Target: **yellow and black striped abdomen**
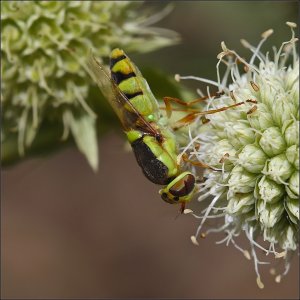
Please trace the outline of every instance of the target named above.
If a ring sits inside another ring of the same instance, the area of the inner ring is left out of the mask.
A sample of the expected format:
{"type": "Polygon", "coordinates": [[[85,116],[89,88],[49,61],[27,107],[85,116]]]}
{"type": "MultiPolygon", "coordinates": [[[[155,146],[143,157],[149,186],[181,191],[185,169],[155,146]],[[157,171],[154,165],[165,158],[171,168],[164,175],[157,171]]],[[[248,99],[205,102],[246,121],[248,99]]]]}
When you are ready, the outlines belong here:
{"type": "MultiPolygon", "coordinates": [[[[122,91],[133,106],[145,119],[150,122],[158,120],[159,116],[159,111],[157,102],[148,85],[147,82],[138,69],[130,60],[121,49],[114,49],[111,54],[110,62],[111,76],[112,80],[116,83],[120,90],[122,91]]],[[[124,108],[130,112],[130,106],[125,104],[124,108]]]]}

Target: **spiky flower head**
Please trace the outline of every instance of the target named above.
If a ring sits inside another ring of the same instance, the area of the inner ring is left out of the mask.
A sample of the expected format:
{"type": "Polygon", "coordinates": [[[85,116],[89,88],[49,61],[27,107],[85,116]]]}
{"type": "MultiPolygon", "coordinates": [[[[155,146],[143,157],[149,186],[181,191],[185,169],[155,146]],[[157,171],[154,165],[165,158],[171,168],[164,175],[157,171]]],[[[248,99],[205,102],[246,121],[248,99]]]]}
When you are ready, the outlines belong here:
{"type": "MultiPolygon", "coordinates": [[[[225,92],[220,96],[210,95],[206,110],[216,109],[240,103],[237,107],[206,116],[211,121],[203,125],[200,120],[196,128],[190,131],[190,141],[184,152],[189,151],[191,159],[197,159],[211,167],[204,172],[204,182],[199,184],[200,195],[193,208],[185,211],[201,220],[196,233],[191,239],[196,245],[198,236],[204,237],[211,232],[225,232],[226,236],[221,242],[231,243],[249,259],[253,257],[259,287],[264,287],[259,274],[258,265],[263,262],[259,261],[256,252],[257,248],[267,254],[272,253],[277,257],[285,257],[285,270],[275,278],[278,283],[287,272],[290,265],[290,255],[298,248],[299,218],[299,60],[296,50],[294,31],[296,24],[287,22],[292,31],[292,38],[282,44],[278,51],[274,48],[273,56],[269,53],[263,54],[259,49],[274,30],[268,30],[262,34],[262,39],[256,48],[244,40],[240,40],[253,54],[248,62],[234,51],[227,48],[222,41],[222,51],[218,56],[217,73],[218,81],[216,82],[200,78],[191,78],[210,83],[218,87],[219,92],[225,92]],[[246,235],[250,243],[250,252],[241,248],[235,240],[242,232],[246,235]],[[218,219],[216,228],[202,229],[209,219],[218,219]],[[227,66],[221,81],[219,67],[222,62],[227,66]]],[[[188,76],[180,79],[192,79],[188,76]]]]}
{"type": "Polygon", "coordinates": [[[67,138],[70,130],[79,149],[84,153],[92,167],[96,169],[97,161],[96,116],[92,109],[88,94],[93,83],[86,69],[86,60],[91,49],[98,58],[108,57],[111,49],[117,46],[123,48],[127,51],[150,51],[178,41],[178,36],[170,30],[148,27],[169,12],[169,7],[159,13],[148,16],[148,12],[140,8],[140,3],[127,1],[6,1],[1,4],[1,83],[2,87],[1,96],[3,126],[2,131],[2,138],[3,152],[13,151],[5,148],[13,136],[17,141],[19,155],[23,155],[36,139],[46,139],[40,131],[42,126],[46,124],[51,128],[58,128],[63,140],[67,138]]]}

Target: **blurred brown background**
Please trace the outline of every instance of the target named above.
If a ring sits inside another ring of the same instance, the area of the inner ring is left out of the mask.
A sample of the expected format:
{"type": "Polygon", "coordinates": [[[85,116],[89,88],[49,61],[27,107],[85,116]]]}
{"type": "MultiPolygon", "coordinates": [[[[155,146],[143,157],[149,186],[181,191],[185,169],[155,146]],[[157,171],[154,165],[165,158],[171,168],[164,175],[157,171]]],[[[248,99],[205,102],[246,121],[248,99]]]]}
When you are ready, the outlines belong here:
{"type": "MultiPolygon", "coordinates": [[[[218,246],[213,243],[220,238],[213,235],[204,240],[200,240],[200,246],[196,248],[190,241],[190,235],[194,234],[197,226],[195,218],[182,216],[174,220],[178,209],[161,201],[158,195],[158,188],[145,179],[135,161],[132,152],[124,152],[124,137],[110,130],[100,141],[100,169],[95,175],[76,149],[68,148],[45,158],[31,159],[2,171],[2,221],[1,225],[2,241],[2,298],[147,298],[189,298],[274,299],[299,298],[299,286],[298,256],[294,258],[291,270],[280,284],[275,283],[268,266],[260,266],[265,289],[259,290],[256,284],[253,262],[246,260],[234,247],[218,246]]],[[[176,2],[174,11],[157,25],[177,30],[182,36],[182,44],[148,54],[131,56],[141,66],[155,65],[170,74],[177,73],[215,78],[216,55],[220,52],[220,43],[223,39],[229,48],[233,48],[246,55],[239,43],[239,38],[245,38],[254,44],[258,43],[261,32],[273,27],[275,31],[270,43],[279,46],[281,42],[290,39],[290,32],[284,21],[296,21],[298,10],[297,2],[215,2],[176,2]]],[[[149,4],[159,6],[159,2],[149,4]]]]}

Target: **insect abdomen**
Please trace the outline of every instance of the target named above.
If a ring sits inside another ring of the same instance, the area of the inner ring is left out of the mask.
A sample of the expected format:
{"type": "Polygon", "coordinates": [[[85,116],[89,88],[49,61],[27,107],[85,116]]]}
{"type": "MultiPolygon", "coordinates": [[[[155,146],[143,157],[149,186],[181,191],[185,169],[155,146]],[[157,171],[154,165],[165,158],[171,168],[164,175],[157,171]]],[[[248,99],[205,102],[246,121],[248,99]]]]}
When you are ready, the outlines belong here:
{"type": "Polygon", "coordinates": [[[160,143],[152,136],[143,134],[138,131],[128,131],[127,134],[128,139],[130,142],[134,152],[137,161],[144,173],[147,178],[154,183],[163,185],[168,183],[174,178],[175,178],[178,172],[178,168],[176,163],[172,157],[160,143]]]}
{"type": "MultiPolygon", "coordinates": [[[[111,54],[110,66],[111,70],[111,77],[113,81],[117,84],[119,88],[125,95],[131,103],[136,110],[148,121],[157,121],[157,117],[158,107],[156,100],[153,95],[146,81],[142,76],[137,68],[129,59],[122,50],[118,49],[114,49],[111,54]]],[[[130,111],[131,110],[130,105],[125,106],[125,110],[130,111]]]]}
{"type": "Polygon", "coordinates": [[[145,176],[153,183],[161,185],[165,185],[169,183],[170,179],[168,175],[168,169],[166,165],[156,158],[151,150],[145,142],[144,144],[143,138],[139,138],[131,144],[133,150],[137,161],[141,168],[145,176]]]}

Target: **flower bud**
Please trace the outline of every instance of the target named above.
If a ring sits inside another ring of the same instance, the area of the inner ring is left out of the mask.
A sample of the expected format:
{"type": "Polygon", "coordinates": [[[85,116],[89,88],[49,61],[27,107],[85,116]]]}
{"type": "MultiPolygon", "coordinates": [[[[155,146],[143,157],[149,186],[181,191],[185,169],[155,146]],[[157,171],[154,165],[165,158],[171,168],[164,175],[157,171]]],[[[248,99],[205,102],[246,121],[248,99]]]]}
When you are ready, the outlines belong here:
{"type": "Polygon", "coordinates": [[[238,163],[244,168],[248,171],[252,173],[260,173],[262,169],[263,169],[267,158],[266,154],[262,151],[260,147],[254,144],[249,144],[244,147],[238,155],[238,163]]]}
{"type": "Polygon", "coordinates": [[[281,199],[281,198],[284,194],[284,190],[285,190],[283,186],[278,184],[266,176],[263,176],[259,181],[257,185],[256,184],[255,194],[256,198],[258,198],[268,203],[274,203],[281,199]]]}
{"type": "Polygon", "coordinates": [[[254,142],[255,138],[255,134],[254,132],[249,125],[239,122],[240,123],[227,122],[225,127],[224,129],[230,142],[235,148],[236,149],[238,149],[247,144],[251,144],[254,142]]]}
{"type": "Polygon", "coordinates": [[[227,197],[229,200],[226,210],[229,214],[235,214],[239,215],[241,214],[245,214],[252,210],[253,210],[253,206],[255,202],[255,197],[254,199],[253,193],[248,193],[244,194],[240,193],[236,193],[229,197],[227,197]]]}
{"type": "Polygon", "coordinates": [[[268,228],[264,227],[263,232],[263,239],[269,241],[271,243],[278,243],[278,241],[277,232],[274,231],[274,227],[270,228],[268,228]]]}
{"type": "Polygon", "coordinates": [[[263,225],[264,226],[268,228],[273,227],[280,219],[284,211],[284,207],[280,201],[276,203],[266,203],[266,202],[262,200],[258,200],[257,203],[257,213],[260,221],[263,225]]]}
{"type": "Polygon", "coordinates": [[[285,187],[286,191],[290,198],[294,199],[298,199],[299,197],[299,172],[297,171],[295,171],[292,175],[289,180],[289,185],[285,187]]]}
{"type": "Polygon", "coordinates": [[[247,193],[253,191],[253,190],[255,186],[256,179],[256,175],[251,174],[242,167],[238,165],[232,169],[228,182],[229,190],[234,193],[247,193]]]}
{"type": "Polygon", "coordinates": [[[291,115],[296,115],[295,107],[292,102],[286,101],[286,97],[288,97],[284,94],[279,96],[273,104],[272,107],[272,114],[274,122],[278,127],[282,127],[285,122],[291,118],[291,115]]]}
{"type": "Polygon", "coordinates": [[[281,153],[285,151],[286,147],[286,144],[284,139],[278,127],[270,127],[264,131],[259,141],[259,144],[264,152],[269,156],[271,157],[281,153]]]}
{"type": "MultiPolygon", "coordinates": [[[[294,67],[289,66],[287,70],[286,75],[285,82],[287,91],[288,90],[294,90],[299,89],[298,81],[299,79],[299,63],[295,63],[294,67]]],[[[296,94],[292,93],[291,92],[290,97],[292,97],[298,99],[296,107],[299,107],[299,95],[297,92],[296,94]]]]}
{"type": "Polygon", "coordinates": [[[299,147],[298,147],[295,145],[291,146],[286,150],[286,156],[288,161],[292,164],[293,164],[296,169],[299,170],[299,147]]]}
{"type": "Polygon", "coordinates": [[[283,249],[292,250],[296,250],[297,248],[298,243],[297,242],[298,233],[295,231],[291,225],[286,225],[281,233],[279,237],[279,242],[281,246],[283,249]]]}
{"type": "Polygon", "coordinates": [[[285,209],[288,214],[291,221],[295,224],[297,224],[299,220],[299,200],[298,198],[294,199],[290,198],[291,197],[286,196],[284,202],[285,200],[285,209]]]}
{"type": "Polygon", "coordinates": [[[287,146],[290,146],[295,145],[299,146],[299,121],[289,120],[285,122],[283,126],[283,132],[287,146]]]}
{"type": "Polygon", "coordinates": [[[270,113],[270,111],[266,105],[262,103],[258,103],[257,106],[257,110],[247,115],[248,120],[252,127],[258,130],[260,130],[274,126],[274,122],[273,121],[272,116],[270,113]]]}
{"type": "Polygon", "coordinates": [[[264,174],[269,175],[270,178],[279,184],[280,184],[286,180],[290,177],[294,170],[292,166],[288,161],[285,154],[281,154],[272,158],[267,162],[263,171],[261,172],[264,174]]]}
{"type": "Polygon", "coordinates": [[[222,140],[218,141],[213,147],[209,153],[207,159],[207,163],[212,166],[216,168],[221,168],[224,162],[225,168],[225,170],[231,170],[232,168],[232,164],[230,158],[235,157],[236,151],[233,147],[229,142],[227,138],[222,140]]]}
{"type": "MultiPolygon", "coordinates": [[[[276,92],[273,87],[269,84],[268,84],[264,78],[258,77],[256,81],[257,83],[260,87],[259,94],[260,92],[260,99],[261,103],[265,104],[267,109],[271,114],[273,112],[269,109],[273,106],[274,100],[274,99],[276,96],[276,92]]],[[[267,67],[269,73],[270,72],[275,72],[275,67],[274,62],[270,62],[267,67]]]]}

